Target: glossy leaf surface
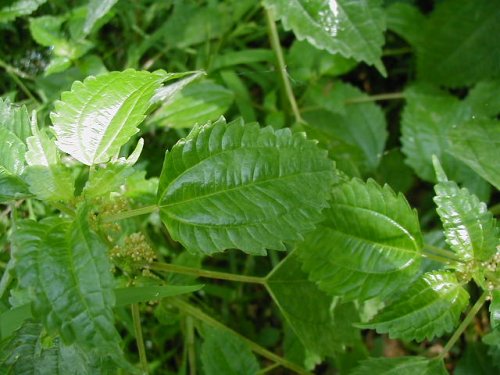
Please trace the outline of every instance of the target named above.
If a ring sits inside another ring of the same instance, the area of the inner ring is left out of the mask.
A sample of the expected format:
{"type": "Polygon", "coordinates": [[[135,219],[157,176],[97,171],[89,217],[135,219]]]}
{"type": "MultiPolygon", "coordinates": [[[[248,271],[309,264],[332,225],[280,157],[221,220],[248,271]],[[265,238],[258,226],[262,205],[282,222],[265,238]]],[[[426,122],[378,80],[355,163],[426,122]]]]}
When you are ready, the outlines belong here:
{"type": "Polygon", "coordinates": [[[388,186],[382,187],[371,179],[366,183],[355,179],[334,187],[330,206],[325,212],[326,219],[299,246],[298,250],[310,279],[316,282],[321,289],[332,295],[343,296],[348,300],[359,299],[363,300],[377,296],[382,298],[397,290],[405,288],[418,272],[422,242],[419,224],[416,212],[412,210],[403,196],[395,194],[388,186]]]}
{"type": "Polygon", "coordinates": [[[331,54],[339,53],[346,57],[352,57],[357,60],[362,60],[376,67],[382,74],[386,74],[381,58],[381,48],[384,42],[385,21],[383,12],[380,6],[380,0],[334,0],[330,1],[314,0],[294,0],[290,1],[282,0],[265,0],[264,5],[273,11],[276,17],[282,21],[286,30],[292,30],[299,40],[306,39],[318,48],[328,50],[331,54]]]}
{"type": "Polygon", "coordinates": [[[155,93],[165,78],[165,73],[161,71],[151,73],[144,71],[126,70],[122,72],[113,72],[96,77],[89,77],[82,82],[77,81],[73,84],[70,92],[64,92],[61,96],[61,101],[55,102],[55,110],[51,114],[57,140],[56,143],[59,148],[84,164],[91,165],[107,162],[118,153],[121,147],[138,131],[137,127],[143,120],[155,93]]]}
{"type": "Polygon", "coordinates": [[[425,274],[419,279],[405,292],[391,304],[384,308],[371,322],[358,325],[363,328],[376,329],[378,333],[389,333],[390,338],[396,338],[421,341],[439,336],[449,332],[457,325],[462,311],[468,306],[469,295],[457,280],[455,274],[447,271],[435,271],[425,274]]]}
{"type": "Polygon", "coordinates": [[[180,141],[166,154],[158,192],[158,201],[161,217],[173,238],[180,242],[189,250],[209,254],[231,248],[236,248],[252,254],[266,254],[266,248],[284,249],[283,242],[301,239],[301,234],[312,229],[326,203],[333,180],[333,164],[326,156],[326,152],[318,148],[315,142],[307,140],[303,133],[292,134],[289,129],[275,131],[269,127],[262,129],[257,125],[245,125],[241,123],[218,123],[195,127],[188,136],[180,141]]]}

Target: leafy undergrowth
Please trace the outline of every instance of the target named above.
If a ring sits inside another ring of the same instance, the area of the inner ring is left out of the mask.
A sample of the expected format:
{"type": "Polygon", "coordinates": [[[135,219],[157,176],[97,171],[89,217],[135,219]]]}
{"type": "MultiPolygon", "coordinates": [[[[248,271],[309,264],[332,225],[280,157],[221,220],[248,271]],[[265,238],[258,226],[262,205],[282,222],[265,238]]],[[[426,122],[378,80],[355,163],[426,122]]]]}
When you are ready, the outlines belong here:
{"type": "Polygon", "coordinates": [[[492,374],[500,372],[500,248],[497,222],[500,179],[500,52],[498,45],[500,6],[499,0],[386,1],[378,0],[224,0],[175,1],[85,0],[80,1],[8,0],[0,4],[1,67],[0,89],[0,374],[355,374],[492,374]]]}

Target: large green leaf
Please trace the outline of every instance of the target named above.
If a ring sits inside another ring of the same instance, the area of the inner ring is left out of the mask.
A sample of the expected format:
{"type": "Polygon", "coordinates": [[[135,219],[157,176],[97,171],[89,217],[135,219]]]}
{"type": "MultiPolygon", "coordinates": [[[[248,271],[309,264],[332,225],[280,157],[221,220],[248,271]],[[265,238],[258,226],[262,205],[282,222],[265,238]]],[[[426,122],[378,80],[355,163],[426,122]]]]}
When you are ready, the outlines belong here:
{"type": "Polygon", "coordinates": [[[190,84],[178,93],[161,108],[155,114],[152,120],[163,126],[175,128],[190,128],[197,124],[204,124],[210,121],[215,121],[228,110],[234,99],[234,94],[230,91],[219,85],[209,82],[190,84]]]}
{"type": "Polygon", "coordinates": [[[411,357],[385,358],[372,358],[364,361],[349,375],[434,375],[448,375],[448,371],[446,369],[442,360],[430,360],[426,358],[417,356],[411,357]]]}
{"type": "Polygon", "coordinates": [[[259,365],[255,357],[248,346],[237,337],[231,333],[207,326],[204,326],[204,341],[201,350],[201,360],[205,375],[255,375],[259,370],[259,365]]]}
{"type": "Polygon", "coordinates": [[[472,118],[471,108],[457,98],[433,86],[421,84],[409,88],[404,92],[407,102],[402,115],[401,132],[402,151],[407,157],[406,161],[421,179],[431,182],[436,182],[432,164],[432,155],[436,155],[442,163],[444,169],[451,179],[463,184],[475,193],[483,197],[487,196],[488,187],[480,177],[467,166],[449,154],[450,146],[450,140],[448,134],[454,127],[472,118]]]}
{"type": "Polygon", "coordinates": [[[339,168],[352,176],[360,177],[368,172],[373,172],[378,166],[384,149],[387,136],[387,126],[384,114],[381,108],[372,102],[345,104],[354,98],[361,99],[368,97],[362,91],[351,85],[340,82],[327,82],[323,84],[313,85],[309,88],[305,97],[305,106],[315,108],[310,111],[303,111],[303,116],[307,124],[302,125],[310,137],[320,140],[320,144],[328,149],[331,157],[335,160],[339,168]]]}
{"type": "Polygon", "coordinates": [[[418,219],[415,211],[410,208],[404,196],[395,194],[387,185],[382,188],[371,179],[366,183],[355,179],[349,182],[338,185],[333,189],[330,207],[325,212],[326,218],[313,233],[309,234],[299,246],[298,250],[310,279],[318,283],[321,289],[332,295],[344,296],[347,300],[360,299],[368,299],[377,296],[381,298],[406,287],[419,270],[420,256],[422,241],[418,219]]]}
{"type": "Polygon", "coordinates": [[[357,316],[354,306],[340,305],[332,312],[333,299],[321,290],[312,282],[307,279],[307,274],[301,270],[301,263],[295,251],[287,256],[268,276],[266,280],[266,287],[288,323],[294,332],[308,351],[320,356],[332,356],[337,352],[342,351],[346,345],[352,344],[360,339],[359,331],[351,326],[356,320],[357,316]],[[345,310],[349,314],[342,314],[345,310]]]}
{"type": "Polygon", "coordinates": [[[214,124],[195,127],[187,137],[181,140],[166,154],[158,191],[158,203],[161,217],[173,238],[179,241],[189,250],[209,254],[231,248],[237,248],[252,254],[266,254],[265,248],[284,249],[283,241],[294,241],[302,238],[303,233],[314,228],[314,223],[320,219],[320,210],[326,206],[330,188],[333,181],[333,164],[326,156],[326,152],[318,148],[315,142],[307,140],[303,133],[292,134],[289,129],[275,131],[269,127],[262,129],[257,124],[247,125],[238,122],[229,124],[220,121],[214,124]]]}
{"type": "Polygon", "coordinates": [[[447,0],[439,2],[423,29],[423,37],[417,46],[418,68],[418,74],[420,78],[439,84],[455,87],[468,85],[500,75],[500,52],[497,37],[500,33],[500,7],[498,1],[484,0],[471,1],[467,0],[447,0]]]}
{"type": "Polygon", "coordinates": [[[496,364],[488,355],[488,347],[480,341],[476,342],[467,342],[467,344],[464,353],[457,363],[454,371],[454,375],[468,375],[472,374],[477,375],[489,375],[498,373],[498,370],[493,367],[500,365],[500,363],[496,364]]]}
{"type": "Polygon", "coordinates": [[[423,36],[422,33],[422,28],[426,21],[425,17],[417,7],[406,2],[394,2],[386,8],[387,24],[387,28],[400,36],[413,46],[419,45],[423,36]]]}
{"type": "Polygon", "coordinates": [[[472,113],[474,117],[493,117],[500,114],[500,79],[495,80],[490,80],[479,82],[474,88],[470,90],[465,102],[472,108],[472,113]]]}
{"type": "MultiPolygon", "coordinates": [[[[20,16],[31,14],[33,12],[41,5],[48,0],[15,0],[4,6],[0,10],[0,23],[7,22],[11,21],[20,16]]],[[[6,3],[3,1],[2,5],[6,3]]]]}
{"type": "Polygon", "coordinates": [[[96,77],[90,76],[82,82],[77,81],[73,84],[70,92],[64,92],[61,96],[61,101],[55,102],[55,110],[51,115],[57,140],[56,143],[59,148],[84,164],[90,165],[104,163],[117,154],[122,146],[138,131],[137,127],[144,118],[155,92],[166,78],[166,73],[162,71],[151,73],[144,71],[137,71],[129,69],[122,72],[113,72],[96,77]]]}
{"type": "Polygon", "coordinates": [[[392,303],[379,312],[371,322],[358,325],[363,328],[376,329],[378,333],[389,333],[390,338],[399,338],[405,340],[413,340],[422,341],[426,338],[430,340],[451,331],[457,324],[461,314],[468,304],[469,296],[467,292],[458,281],[454,273],[446,271],[434,271],[425,274],[420,278],[407,290],[403,293],[392,303]]]}
{"type": "Polygon", "coordinates": [[[117,356],[120,351],[118,344],[120,339],[115,329],[112,308],[115,302],[110,264],[107,257],[107,248],[95,233],[88,228],[87,219],[88,210],[82,209],[72,223],[60,218],[51,217],[38,222],[27,220],[18,222],[13,238],[13,256],[16,261],[16,270],[21,288],[28,290],[31,294],[33,303],[33,314],[40,318],[49,332],[58,332],[67,345],[75,342],[88,349],[98,349],[107,355],[117,356]]]}
{"type": "Polygon", "coordinates": [[[448,180],[437,159],[434,159],[437,178],[439,182],[435,187],[436,196],[433,198],[437,206],[437,210],[442,222],[447,242],[450,246],[458,255],[463,261],[470,261],[474,259],[478,261],[485,261],[490,259],[496,252],[496,248],[500,243],[496,221],[484,202],[480,202],[478,198],[466,189],[460,189],[456,183],[448,180]]]}
{"type": "Polygon", "coordinates": [[[497,188],[500,189],[500,159],[498,156],[498,150],[500,146],[500,121],[496,120],[481,119],[472,121],[466,122],[452,129],[449,136],[451,147],[449,151],[452,155],[461,160],[481,176],[497,188]]]}
{"type": "Polygon", "coordinates": [[[357,60],[362,60],[375,67],[385,76],[386,72],[381,60],[382,46],[384,42],[385,20],[383,11],[378,0],[338,0],[334,1],[312,0],[264,0],[264,5],[274,12],[275,17],[282,21],[285,29],[292,30],[299,40],[306,39],[318,48],[328,50],[331,54],[339,53],[346,57],[352,57],[357,60]]]}

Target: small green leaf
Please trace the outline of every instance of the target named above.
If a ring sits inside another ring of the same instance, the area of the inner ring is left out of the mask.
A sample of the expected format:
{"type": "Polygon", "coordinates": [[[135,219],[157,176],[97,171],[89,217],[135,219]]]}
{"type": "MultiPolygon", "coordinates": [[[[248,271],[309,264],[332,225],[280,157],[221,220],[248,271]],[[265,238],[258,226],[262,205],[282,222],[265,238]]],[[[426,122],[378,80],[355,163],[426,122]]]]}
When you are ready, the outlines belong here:
{"type": "Polygon", "coordinates": [[[81,209],[73,223],[60,218],[51,217],[38,222],[28,220],[20,221],[17,226],[13,238],[13,256],[16,261],[16,270],[19,280],[20,287],[30,291],[33,299],[33,314],[40,318],[49,332],[58,332],[65,343],[70,344],[76,342],[84,348],[93,348],[101,350],[106,355],[119,356],[120,350],[118,345],[120,338],[114,326],[114,319],[112,309],[114,305],[113,280],[107,254],[107,248],[95,233],[88,228],[87,219],[87,209],[81,209]]]}
{"type": "Polygon", "coordinates": [[[326,220],[322,222],[314,232],[308,235],[298,248],[298,252],[304,263],[304,270],[308,272],[310,280],[315,281],[322,290],[332,295],[343,296],[348,300],[360,299],[364,300],[374,297],[382,298],[398,290],[406,288],[408,284],[416,275],[419,269],[422,240],[418,218],[415,211],[410,208],[404,196],[395,194],[387,185],[383,188],[371,179],[366,183],[355,179],[334,187],[330,207],[325,212],[326,220]]]}
{"type": "Polygon", "coordinates": [[[417,356],[411,357],[385,358],[373,358],[360,362],[362,363],[349,374],[352,375],[417,375],[448,375],[448,371],[446,369],[442,360],[430,360],[426,358],[417,356]]]}
{"type": "Polygon", "coordinates": [[[170,297],[193,292],[201,289],[204,285],[177,286],[179,285],[164,285],[160,286],[130,287],[114,289],[116,299],[116,306],[122,306],[135,303],[159,300],[163,298],[170,297]]]}
{"type": "Polygon", "coordinates": [[[149,107],[151,100],[165,78],[165,73],[161,71],[151,73],[144,71],[137,71],[129,69],[122,72],[113,72],[96,77],[88,77],[83,83],[78,81],[74,83],[70,92],[64,92],[61,96],[61,101],[55,102],[55,110],[51,115],[57,140],[56,144],[62,151],[66,152],[84,164],[91,165],[108,162],[110,158],[116,155],[124,144],[138,131],[137,126],[142,122],[149,107]]]}
{"type": "Polygon", "coordinates": [[[41,5],[48,0],[16,0],[7,5],[6,5],[0,9],[0,23],[3,23],[11,21],[18,17],[31,14],[33,12],[41,5]]]}
{"type": "Polygon", "coordinates": [[[438,3],[423,28],[421,42],[417,46],[418,78],[438,84],[454,87],[461,87],[473,84],[481,80],[486,80],[500,75],[500,66],[499,62],[500,54],[497,37],[500,33],[500,8],[497,1],[485,0],[446,0],[438,3]]]}
{"type": "Polygon", "coordinates": [[[61,29],[62,24],[66,21],[66,17],[60,16],[40,16],[42,17],[32,18],[31,17],[29,26],[31,34],[34,40],[39,44],[46,47],[53,47],[62,43],[65,41],[60,29],[61,29]]]}
{"type": "Polygon", "coordinates": [[[360,339],[359,331],[351,326],[356,320],[356,313],[349,309],[349,316],[339,319],[337,315],[342,315],[340,310],[332,312],[333,299],[322,291],[312,282],[307,279],[307,274],[301,270],[301,263],[297,256],[296,252],[292,252],[269,274],[266,280],[267,289],[291,328],[308,351],[320,356],[333,355],[337,352],[342,351],[345,346],[360,339]]]}
{"type": "Polygon", "coordinates": [[[387,24],[387,28],[400,36],[413,46],[421,44],[422,34],[422,28],[426,21],[427,21],[425,17],[416,6],[410,4],[405,2],[395,2],[386,8],[387,24]]]}
{"type": "Polygon", "coordinates": [[[321,216],[319,211],[327,205],[330,187],[333,182],[333,164],[326,156],[326,152],[318,148],[314,141],[308,141],[302,133],[292,134],[289,129],[275,131],[269,127],[262,129],[256,124],[233,123],[228,125],[220,121],[214,124],[195,127],[187,137],[181,140],[166,154],[158,192],[158,203],[162,220],[175,240],[180,241],[188,250],[209,254],[231,248],[236,248],[251,254],[266,254],[266,248],[284,249],[283,241],[294,241],[302,238],[303,233],[312,229],[321,216]]]}
{"type": "Polygon", "coordinates": [[[89,34],[92,30],[97,21],[104,17],[117,2],[119,0],[90,0],[87,9],[87,14],[83,29],[84,35],[89,34]]]}
{"type": "Polygon", "coordinates": [[[163,126],[174,128],[190,128],[197,124],[204,124],[210,121],[215,121],[228,110],[234,99],[234,94],[230,91],[219,85],[208,82],[190,84],[189,86],[184,88],[167,102],[164,106],[157,111],[153,117],[152,120],[163,126]]]}
{"type": "Polygon", "coordinates": [[[490,315],[490,319],[491,327],[494,329],[500,328],[500,290],[494,290],[492,293],[492,299],[489,307],[490,315]]]}
{"type": "Polygon", "coordinates": [[[422,341],[426,339],[431,339],[449,332],[457,325],[461,314],[468,305],[469,295],[457,280],[455,274],[447,271],[433,271],[425,274],[392,303],[379,312],[371,322],[357,325],[362,328],[376,329],[378,333],[388,333],[391,338],[422,341]]]}
{"type": "Polygon", "coordinates": [[[204,340],[201,350],[201,361],[206,375],[255,375],[259,370],[259,365],[255,357],[248,346],[236,336],[228,332],[207,326],[204,326],[204,340]]]}
{"type": "Polygon", "coordinates": [[[31,135],[31,131],[30,120],[28,112],[25,106],[18,106],[10,103],[9,100],[2,100],[0,97],[0,128],[5,128],[15,135],[21,142],[26,142],[26,138],[31,135]]]}
{"type": "Polygon", "coordinates": [[[345,57],[352,57],[357,60],[362,60],[375,67],[385,76],[386,72],[381,60],[382,47],[384,43],[385,19],[379,0],[339,0],[335,1],[311,0],[265,0],[264,5],[274,13],[275,17],[281,20],[286,30],[292,30],[299,40],[307,39],[310,43],[320,49],[327,49],[331,54],[339,53],[345,57]]]}
{"type": "Polygon", "coordinates": [[[500,159],[497,154],[500,146],[500,121],[496,120],[482,119],[466,122],[452,129],[449,135],[451,146],[449,152],[454,156],[465,163],[477,173],[497,188],[500,189],[500,159]]]}
{"type": "Polygon", "coordinates": [[[447,242],[462,260],[467,261],[474,259],[480,261],[485,261],[490,259],[496,252],[496,248],[499,243],[498,232],[496,221],[488,210],[486,204],[480,201],[476,196],[472,194],[466,189],[460,189],[456,183],[452,181],[448,181],[436,157],[434,159],[436,173],[439,181],[435,188],[436,195],[433,199],[437,206],[437,210],[442,222],[447,242]]]}

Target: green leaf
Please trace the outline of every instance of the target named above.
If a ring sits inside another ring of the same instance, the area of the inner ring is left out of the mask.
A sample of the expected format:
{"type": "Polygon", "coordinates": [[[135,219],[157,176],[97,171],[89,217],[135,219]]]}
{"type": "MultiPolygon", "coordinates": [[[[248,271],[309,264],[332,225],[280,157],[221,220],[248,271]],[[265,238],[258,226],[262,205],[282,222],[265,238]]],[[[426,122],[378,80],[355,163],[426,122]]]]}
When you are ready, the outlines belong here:
{"type": "Polygon", "coordinates": [[[19,106],[11,104],[9,100],[2,100],[0,97],[0,128],[5,128],[15,135],[21,142],[25,142],[27,137],[31,136],[31,132],[30,119],[27,110],[25,106],[19,106]]]}
{"type": "Polygon", "coordinates": [[[39,44],[46,47],[52,47],[60,44],[65,42],[64,38],[61,32],[61,28],[62,24],[66,21],[66,17],[60,16],[40,16],[42,17],[32,18],[31,17],[29,26],[30,32],[34,40],[39,44]]]}
{"type": "Polygon", "coordinates": [[[25,160],[26,146],[15,134],[4,127],[0,127],[0,138],[2,141],[0,144],[0,171],[13,175],[21,175],[25,167],[25,160]]]}
{"type": "Polygon", "coordinates": [[[16,272],[18,276],[20,287],[29,290],[33,299],[33,314],[40,318],[49,332],[58,332],[66,344],[77,343],[88,349],[93,348],[101,351],[107,355],[118,356],[120,352],[118,344],[120,339],[115,329],[112,308],[115,302],[113,290],[113,281],[110,264],[107,255],[107,248],[95,233],[88,228],[87,219],[88,209],[81,209],[73,223],[60,218],[51,217],[38,222],[27,220],[18,222],[13,238],[13,256],[16,261],[16,272]]]}
{"type": "Polygon", "coordinates": [[[25,157],[28,166],[25,172],[24,176],[30,187],[30,191],[40,199],[45,200],[71,200],[73,196],[75,182],[70,169],[60,163],[57,147],[52,139],[48,137],[44,128],[41,132],[36,125],[36,114],[33,115],[32,130],[33,136],[27,138],[28,151],[26,152],[25,157]]]}
{"type": "Polygon", "coordinates": [[[500,114],[500,80],[491,80],[479,82],[473,89],[471,89],[465,101],[472,109],[473,116],[478,117],[494,117],[500,114]]]}
{"type": "Polygon", "coordinates": [[[500,290],[494,290],[492,293],[492,297],[491,302],[489,307],[490,315],[490,319],[491,327],[494,329],[500,328],[500,290]]]}
{"type": "Polygon", "coordinates": [[[500,189],[500,160],[498,157],[497,152],[500,145],[500,121],[496,120],[481,119],[465,122],[452,129],[449,135],[451,146],[449,152],[454,156],[465,163],[477,173],[497,188],[500,189]]]}
{"type": "Polygon", "coordinates": [[[310,136],[319,140],[321,145],[328,149],[331,157],[335,160],[339,168],[353,176],[360,176],[368,172],[373,172],[378,166],[384,149],[387,136],[387,126],[384,113],[380,107],[373,102],[346,104],[347,101],[353,98],[364,98],[368,96],[352,85],[339,82],[328,82],[324,84],[311,86],[306,95],[306,104],[313,107],[320,107],[320,109],[304,112],[303,117],[308,123],[302,126],[310,136]]]}
{"type": "Polygon", "coordinates": [[[468,105],[447,93],[433,86],[421,84],[409,88],[404,92],[407,102],[402,115],[401,132],[402,151],[407,157],[406,162],[421,179],[434,183],[435,179],[432,163],[432,155],[436,155],[442,163],[444,169],[451,179],[463,184],[479,196],[488,197],[488,188],[482,179],[467,166],[449,154],[450,146],[449,132],[456,126],[472,118],[471,109],[468,105]]]}
{"type": "Polygon", "coordinates": [[[339,0],[335,1],[311,0],[293,0],[289,1],[281,0],[264,0],[264,5],[274,13],[275,17],[281,20],[286,30],[292,30],[299,40],[307,39],[310,43],[320,49],[327,49],[331,54],[339,53],[345,57],[352,57],[357,60],[361,60],[376,67],[385,77],[386,72],[381,60],[382,47],[384,43],[385,19],[383,11],[378,0],[339,0]]]}
{"type": "Polygon", "coordinates": [[[201,360],[205,375],[255,375],[259,370],[259,365],[255,357],[248,346],[236,336],[228,332],[207,326],[204,326],[204,340],[201,350],[201,360]]]}
{"type": "Polygon", "coordinates": [[[423,37],[417,47],[418,75],[421,79],[452,87],[459,87],[473,84],[481,80],[486,80],[500,75],[500,54],[497,37],[500,33],[500,8],[496,1],[486,0],[446,0],[438,3],[423,30],[423,37]]]}
{"type": "Polygon", "coordinates": [[[454,375],[468,375],[472,374],[477,375],[489,375],[497,373],[499,371],[494,368],[495,364],[487,354],[488,347],[481,342],[468,342],[466,346],[465,351],[457,363],[454,371],[454,375]]]}
{"type": "Polygon", "coordinates": [[[152,120],[163,126],[174,128],[190,128],[197,124],[204,124],[210,121],[215,121],[228,110],[234,99],[234,94],[230,91],[219,85],[209,82],[202,82],[189,85],[178,93],[156,112],[152,120]]]}
{"type": "Polygon", "coordinates": [[[187,286],[167,285],[159,285],[157,286],[131,287],[119,288],[114,290],[116,298],[116,306],[122,306],[135,303],[159,300],[163,298],[170,297],[193,292],[201,289],[204,285],[191,285],[187,286]]]}
{"type": "Polygon", "coordinates": [[[405,2],[394,2],[386,9],[387,23],[387,28],[395,33],[404,39],[413,46],[421,44],[422,36],[422,28],[425,24],[427,20],[417,7],[405,2]]]}
{"type": "Polygon", "coordinates": [[[467,262],[472,260],[483,261],[489,260],[496,252],[496,248],[499,243],[498,230],[496,225],[496,221],[488,210],[486,204],[480,201],[476,196],[472,194],[466,189],[460,189],[456,183],[448,180],[436,157],[434,160],[438,182],[435,186],[436,195],[433,199],[437,206],[437,211],[442,221],[447,243],[448,243],[461,259],[467,262]]]}
{"type": "Polygon", "coordinates": [[[332,295],[342,296],[347,300],[359,299],[364,300],[374,297],[383,298],[397,290],[404,289],[416,275],[419,269],[422,241],[418,218],[415,211],[410,208],[404,196],[395,194],[387,185],[382,188],[371,179],[366,183],[355,179],[334,187],[330,207],[325,212],[326,219],[298,246],[298,252],[304,263],[303,269],[308,272],[310,280],[315,281],[322,290],[332,295]]]}
{"type": "Polygon", "coordinates": [[[51,117],[57,139],[56,144],[60,149],[86,165],[92,165],[106,162],[118,153],[121,147],[138,131],[137,126],[142,122],[149,107],[151,100],[165,78],[165,73],[161,71],[151,73],[144,71],[137,71],[129,69],[122,72],[113,72],[96,77],[90,76],[82,82],[77,81],[73,84],[70,92],[64,92],[61,96],[61,101],[55,102],[55,111],[51,113],[51,117]]]}
{"type": "Polygon", "coordinates": [[[446,271],[433,271],[425,274],[420,278],[407,290],[403,293],[392,303],[379,312],[371,322],[358,325],[362,328],[376,329],[378,333],[388,333],[391,338],[422,341],[426,339],[431,340],[451,331],[458,323],[461,314],[468,305],[469,295],[457,280],[454,273],[446,271]]]}
{"type": "Polygon", "coordinates": [[[356,312],[353,306],[344,305],[332,313],[333,299],[322,291],[312,282],[307,279],[307,274],[301,270],[301,263],[295,251],[287,256],[266,278],[266,286],[270,294],[288,323],[294,332],[308,351],[320,356],[332,356],[337,352],[342,351],[346,345],[351,344],[360,339],[359,331],[350,325],[356,321],[356,312]],[[343,319],[338,319],[342,314],[342,309],[346,310],[344,306],[348,307],[349,315],[344,314],[343,319]]]}
{"type": "Polygon", "coordinates": [[[158,191],[158,202],[161,217],[172,237],[191,251],[209,254],[231,248],[236,248],[248,253],[263,255],[267,248],[284,250],[283,241],[294,241],[302,238],[303,233],[314,228],[314,223],[321,218],[320,211],[326,206],[330,188],[333,181],[333,163],[327,159],[325,152],[317,147],[315,142],[307,140],[303,133],[292,134],[288,128],[276,131],[269,127],[262,129],[257,124],[230,123],[219,122],[195,127],[187,137],[181,140],[166,154],[158,191]]]}
{"type": "Polygon", "coordinates": [[[106,15],[110,10],[117,2],[119,0],[90,0],[87,9],[87,14],[83,29],[84,35],[89,34],[92,30],[97,21],[106,15]]]}
{"type": "Polygon", "coordinates": [[[422,375],[448,375],[448,371],[446,370],[442,360],[430,360],[426,358],[417,356],[413,356],[411,357],[385,358],[372,358],[364,361],[349,375],[413,375],[417,374],[422,375]]]}
{"type": "Polygon", "coordinates": [[[0,9],[0,23],[3,23],[11,21],[18,17],[31,14],[33,12],[41,5],[48,0],[18,0],[12,2],[8,5],[6,5],[0,9]]]}
{"type": "Polygon", "coordinates": [[[32,317],[31,307],[30,304],[25,304],[18,306],[14,307],[4,312],[0,316],[0,337],[2,340],[8,337],[16,330],[21,326],[24,321],[32,317]]]}

